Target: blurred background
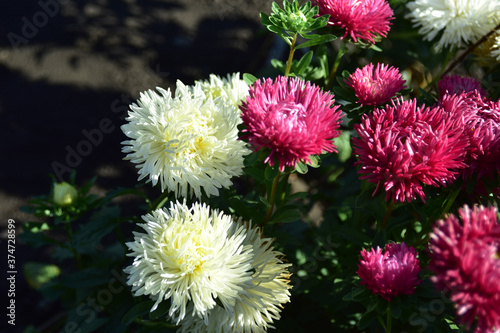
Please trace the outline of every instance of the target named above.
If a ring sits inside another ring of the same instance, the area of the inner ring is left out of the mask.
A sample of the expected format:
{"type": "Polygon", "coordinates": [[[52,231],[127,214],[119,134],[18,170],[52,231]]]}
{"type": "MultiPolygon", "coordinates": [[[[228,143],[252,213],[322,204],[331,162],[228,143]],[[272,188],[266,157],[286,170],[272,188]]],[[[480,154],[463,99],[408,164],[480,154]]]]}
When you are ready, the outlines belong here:
{"type": "MultiPolygon", "coordinates": [[[[3,161],[0,166],[0,209],[1,253],[6,253],[6,227],[8,219],[14,219],[19,233],[20,224],[34,218],[19,210],[31,197],[50,193],[52,180],[48,174],[54,174],[59,181],[67,180],[71,169],[76,171],[77,184],[83,184],[96,174],[98,180],[92,191],[98,194],[119,186],[134,187],[137,177],[133,164],[122,160],[121,143],[125,138],[120,129],[130,103],[138,98],[141,91],[157,87],[174,88],[177,79],[191,85],[195,80],[207,79],[210,73],[221,75],[234,72],[256,73],[267,64],[274,39],[260,24],[259,12],[270,12],[271,0],[1,0],[0,5],[0,148],[3,161]]],[[[18,241],[15,254],[18,271],[16,283],[16,327],[7,326],[3,314],[0,331],[22,331],[27,324],[39,326],[54,314],[48,305],[40,302],[37,293],[28,287],[21,271],[23,262],[44,258],[45,254],[25,247],[18,241]]],[[[7,280],[3,277],[1,285],[3,291],[7,280]]],[[[2,269],[7,258],[2,258],[2,269]]]]}

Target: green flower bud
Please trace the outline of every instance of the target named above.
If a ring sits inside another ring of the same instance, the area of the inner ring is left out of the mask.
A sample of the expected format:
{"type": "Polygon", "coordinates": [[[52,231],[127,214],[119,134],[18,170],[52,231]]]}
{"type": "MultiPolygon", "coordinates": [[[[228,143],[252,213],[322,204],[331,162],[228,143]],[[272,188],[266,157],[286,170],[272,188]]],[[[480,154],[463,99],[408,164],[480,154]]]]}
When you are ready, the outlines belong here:
{"type": "Polygon", "coordinates": [[[77,190],[71,185],[65,182],[61,182],[63,183],[59,183],[55,184],[53,191],[53,199],[54,203],[60,206],[68,206],[75,202],[76,197],[77,199],[78,194],[77,190]]]}

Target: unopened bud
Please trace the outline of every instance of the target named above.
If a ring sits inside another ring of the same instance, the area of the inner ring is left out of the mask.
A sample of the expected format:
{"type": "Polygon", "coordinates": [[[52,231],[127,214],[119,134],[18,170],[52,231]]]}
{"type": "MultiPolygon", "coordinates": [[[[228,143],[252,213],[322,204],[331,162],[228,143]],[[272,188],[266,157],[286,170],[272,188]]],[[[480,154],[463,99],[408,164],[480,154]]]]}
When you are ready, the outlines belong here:
{"type": "Polygon", "coordinates": [[[58,205],[62,206],[66,206],[70,205],[74,202],[77,197],[78,194],[76,189],[71,185],[65,182],[55,184],[53,191],[53,201],[58,205]]]}

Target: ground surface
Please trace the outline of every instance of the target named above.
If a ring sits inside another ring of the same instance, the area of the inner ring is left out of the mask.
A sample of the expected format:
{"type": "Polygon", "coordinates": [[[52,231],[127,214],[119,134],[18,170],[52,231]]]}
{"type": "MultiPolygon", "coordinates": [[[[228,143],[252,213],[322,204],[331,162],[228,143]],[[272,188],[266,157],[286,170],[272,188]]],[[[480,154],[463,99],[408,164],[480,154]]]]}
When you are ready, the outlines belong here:
{"type": "MultiPolygon", "coordinates": [[[[50,189],[50,173],[67,180],[69,168],[77,170],[77,181],[82,183],[94,175],[99,176],[95,192],[103,192],[117,186],[132,186],[137,178],[132,164],[122,160],[120,142],[125,139],[120,129],[128,104],[139,96],[140,92],[157,86],[172,88],[178,78],[189,85],[195,80],[206,79],[211,72],[221,75],[237,71],[255,73],[266,64],[271,40],[259,24],[259,12],[269,12],[271,0],[49,0],[32,1],[18,0],[1,0],[0,5],[0,149],[3,161],[0,166],[0,209],[1,253],[6,253],[5,229],[8,219],[14,219],[18,225],[32,218],[18,210],[31,197],[47,193],[50,189]],[[82,143],[89,140],[89,133],[94,133],[92,146],[82,143]]],[[[40,325],[53,314],[26,285],[19,270],[16,283],[17,314],[16,331],[20,331],[26,323],[40,325]]],[[[44,254],[33,251],[18,243],[16,251],[16,264],[19,269],[23,262],[43,258],[44,254]]],[[[5,318],[2,311],[1,332],[5,331],[5,318]]],[[[2,295],[5,288],[5,279],[1,279],[2,295]]],[[[6,259],[2,257],[2,271],[6,259]]]]}

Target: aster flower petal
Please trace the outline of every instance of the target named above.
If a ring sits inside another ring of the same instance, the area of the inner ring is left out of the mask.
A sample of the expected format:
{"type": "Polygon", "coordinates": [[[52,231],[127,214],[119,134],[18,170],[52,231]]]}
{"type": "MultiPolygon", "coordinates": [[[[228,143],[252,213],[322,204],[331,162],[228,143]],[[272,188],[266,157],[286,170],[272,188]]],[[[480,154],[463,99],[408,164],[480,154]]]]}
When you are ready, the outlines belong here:
{"type": "Polygon", "coordinates": [[[210,94],[213,98],[222,97],[223,100],[236,108],[239,106],[248,94],[249,86],[243,79],[240,79],[240,73],[234,73],[232,74],[228,74],[225,78],[211,73],[208,80],[201,80],[195,81],[195,85],[199,85],[204,92],[210,94]]]}
{"type": "Polygon", "coordinates": [[[134,232],[134,241],[126,244],[131,252],[126,255],[134,258],[134,262],[123,271],[129,275],[127,281],[136,296],[145,295],[156,301],[151,311],[155,310],[159,303],[167,299],[171,300],[169,315],[178,323],[188,315],[202,317],[216,305],[216,299],[222,303],[227,310],[233,308],[237,299],[246,293],[244,288],[252,284],[252,262],[254,258],[252,246],[243,244],[247,236],[245,226],[239,222],[234,222],[231,216],[226,215],[203,204],[196,203],[191,207],[177,202],[171,204],[170,209],[159,209],[142,217],[146,223],[140,225],[146,233],[134,232]]]}
{"type": "Polygon", "coordinates": [[[375,39],[379,36],[386,37],[390,27],[390,21],[394,19],[394,15],[392,10],[386,0],[313,0],[313,3],[319,7],[319,15],[330,15],[328,25],[335,26],[345,29],[345,35],[341,38],[351,37],[356,42],[360,40],[367,42],[375,43],[375,39]]]}
{"type": "Polygon", "coordinates": [[[343,115],[338,106],[333,104],[334,100],[332,95],[322,91],[315,85],[296,78],[290,78],[281,76],[274,79],[263,79],[256,81],[250,89],[249,95],[240,107],[242,113],[241,117],[245,126],[243,139],[248,139],[249,143],[257,150],[264,148],[270,149],[270,153],[265,162],[273,167],[275,157],[279,163],[279,167],[282,172],[285,167],[294,167],[299,161],[310,162],[310,155],[318,155],[323,153],[336,151],[332,139],[339,136],[340,119],[343,115]]]}
{"type": "Polygon", "coordinates": [[[209,311],[205,320],[195,316],[188,317],[181,323],[181,327],[178,332],[194,333],[199,332],[250,332],[254,333],[261,332],[266,332],[268,328],[273,328],[272,323],[280,318],[282,305],[290,301],[289,282],[290,273],[286,270],[291,265],[282,261],[282,253],[272,249],[272,239],[263,237],[259,228],[250,226],[245,239],[244,244],[252,247],[254,256],[251,264],[254,271],[252,278],[252,284],[245,286],[244,293],[236,302],[231,312],[224,308],[217,305],[209,311]]]}
{"type": "Polygon", "coordinates": [[[481,87],[481,83],[475,78],[456,75],[446,75],[438,81],[438,86],[439,94],[442,98],[445,94],[451,95],[455,94],[459,94],[463,92],[472,92],[476,90],[482,95],[485,96],[486,94],[485,90],[481,87]]]}
{"type": "Polygon", "coordinates": [[[245,144],[237,139],[238,131],[237,127],[241,122],[239,110],[228,104],[220,97],[213,99],[204,92],[200,85],[192,87],[184,85],[178,80],[175,96],[171,95],[170,90],[158,89],[159,94],[151,90],[142,93],[138,101],[130,106],[131,110],[127,119],[128,123],[122,126],[122,131],[131,139],[123,142],[122,151],[128,155],[124,157],[137,165],[140,180],[145,178],[155,186],[159,182],[162,190],[174,191],[175,197],[202,196],[202,190],[208,195],[218,195],[218,189],[232,186],[231,178],[242,174],[244,156],[250,153],[245,144]]]}
{"type": "Polygon", "coordinates": [[[359,68],[347,78],[346,82],[354,91],[359,103],[362,105],[381,105],[389,101],[396,93],[405,88],[405,82],[399,72],[399,70],[386,64],[378,64],[374,70],[374,65],[371,63],[361,68],[359,68]]]}
{"type": "Polygon", "coordinates": [[[451,299],[456,305],[458,323],[464,323],[469,328],[476,322],[475,333],[491,333],[500,328],[500,272],[500,259],[498,255],[500,251],[500,224],[498,220],[496,207],[475,206],[471,209],[465,204],[458,212],[458,217],[452,214],[443,219],[437,221],[430,236],[430,258],[429,269],[435,273],[431,279],[438,289],[450,291],[451,299]]]}
{"type": "Polygon", "coordinates": [[[369,251],[361,250],[361,257],[357,273],[361,280],[360,284],[365,286],[375,294],[377,294],[389,301],[394,297],[401,294],[408,295],[414,293],[414,289],[421,281],[417,278],[420,271],[420,264],[417,258],[417,251],[412,247],[408,247],[404,242],[399,244],[394,243],[390,243],[385,246],[384,252],[378,247],[369,251]]]}
{"type": "Polygon", "coordinates": [[[493,29],[500,18],[500,2],[496,0],[421,0],[416,0],[406,3],[410,13],[406,16],[413,22],[415,27],[420,27],[418,32],[424,36],[424,40],[433,40],[441,33],[440,39],[436,44],[436,49],[439,50],[448,46],[455,46],[459,48],[468,44],[473,43],[493,29]]]}
{"type": "Polygon", "coordinates": [[[464,157],[466,153],[467,139],[463,134],[464,128],[463,119],[454,117],[439,107],[417,107],[416,100],[405,101],[401,99],[382,109],[375,109],[372,114],[363,116],[361,123],[353,125],[359,137],[352,139],[354,152],[358,157],[356,164],[361,166],[359,172],[362,178],[377,185],[374,195],[381,186],[386,190],[386,201],[391,197],[393,201],[409,202],[415,199],[417,195],[425,202],[424,184],[436,187],[445,186],[455,180],[460,169],[465,168],[464,157]]]}

